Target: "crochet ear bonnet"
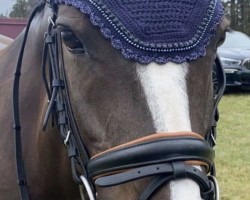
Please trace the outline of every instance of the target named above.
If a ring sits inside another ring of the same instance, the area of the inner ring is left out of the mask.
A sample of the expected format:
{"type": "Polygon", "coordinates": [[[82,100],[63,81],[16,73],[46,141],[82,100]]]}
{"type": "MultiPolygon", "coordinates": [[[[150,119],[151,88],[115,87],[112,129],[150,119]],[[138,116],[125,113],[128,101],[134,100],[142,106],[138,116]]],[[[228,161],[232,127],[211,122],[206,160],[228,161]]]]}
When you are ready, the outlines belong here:
{"type": "Polygon", "coordinates": [[[182,63],[190,60],[194,60],[205,55],[207,46],[211,38],[216,32],[216,30],[221,21],[223,14],[223,6],[220,0],[54,0],[54,4],[64,4],[72,6],[78,9],[83,13],[89,15],[90,20],[94,25],[99,27],[103,35],[110,40],[113,48],[120,49],[125,58],[132,59],[145,64],[152,62],[156,62],[162,64],[171,61],[177,63],[182,63]]]}

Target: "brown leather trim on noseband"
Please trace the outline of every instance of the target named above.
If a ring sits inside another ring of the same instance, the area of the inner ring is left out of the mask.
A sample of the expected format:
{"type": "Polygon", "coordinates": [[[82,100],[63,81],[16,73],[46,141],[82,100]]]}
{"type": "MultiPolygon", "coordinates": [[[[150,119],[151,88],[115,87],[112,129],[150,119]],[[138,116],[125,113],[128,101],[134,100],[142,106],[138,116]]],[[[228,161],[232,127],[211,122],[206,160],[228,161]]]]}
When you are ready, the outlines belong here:
{"type": "Polygon", "coordinates": [[[155,139],[170,138],[186,136],[202,139],[204,138],[200,135],[196,133],[192,132],[186,132],[182,131],[184,132],[178,132],[160,133],[152,134],[148,136],[137,139],[120,145],[109,149],[93,156],[91,159],[95,159],[94,158],[106,153],[122,148],[129,146],[129,145],[138,144],[138,143],[150,141],[155,139]]]}

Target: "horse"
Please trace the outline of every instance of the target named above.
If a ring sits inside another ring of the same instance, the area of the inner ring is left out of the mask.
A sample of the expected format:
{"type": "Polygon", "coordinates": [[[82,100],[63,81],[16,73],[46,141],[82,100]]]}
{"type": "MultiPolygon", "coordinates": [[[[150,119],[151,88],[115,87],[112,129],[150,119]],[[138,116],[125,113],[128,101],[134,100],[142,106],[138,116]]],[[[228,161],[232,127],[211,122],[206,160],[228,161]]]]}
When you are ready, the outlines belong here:
{"type": "Polygon", "coordinates": [[[0,52],[0,111],[1,138],[0,143],[0,199],[7,200],[29,199],[42,200],[75,200],[86,199],[113,200],[117,199],[124,200],[146,199],[187,200],[216,199],[215,192],[217,185],[205,174],[214,169],[212,144],[214,139],[210,133],[214,123],[215,108],[219,102],[214,103],[213,72],[217,47],[224,39],[229,22],[223,17],[221,2],[212,0],[194,2],[190,1],[103,1],[73,0],[47,1],[41,0],[35,9],[26,28],[10,46],[0,52]],[[190,24],[195,27],[204,27],[196,46],[189,43],[177,43],[172,39],[185,40],[182,36],[190,36],[190,24]],[[172,7],[180,18],[170,18],[173,24],[162,25],[161,19],[167,20],[172,15],[172,7]],[[194,24],[203,22],[204,10],[209,20],[205,27],[194,24]],[[152,13],[157,16],[150,26],[143,27],[151,18],[152,13]],[[144,13],[145,18],[130,18],[140,13],[144,13]],[[190,16],[188,8],[196,13],[197,17],[190,16]],[[146,36],[141,41],[133,37],[140,35],[146,36]],[[179,11],[187,14],[186,18],[179,15],[179,11]],[[171,38],[165,37],[156,38],[167,33],[171,38]],[[108,28],[101,25],[104,18],[108,28]],[[120,41],[112,33],[119,33],[120,41]],[[169,30],[177,30],[177,35],[169,30]],[[203,138],[213,138],[209,142],[203,138]],[[187,27],[183,21],[188,20],[187,27]],[[159,8],[161,12],[155,12],[159,8]],[[151,43],[146,42],[151,39],[151,43]]]}

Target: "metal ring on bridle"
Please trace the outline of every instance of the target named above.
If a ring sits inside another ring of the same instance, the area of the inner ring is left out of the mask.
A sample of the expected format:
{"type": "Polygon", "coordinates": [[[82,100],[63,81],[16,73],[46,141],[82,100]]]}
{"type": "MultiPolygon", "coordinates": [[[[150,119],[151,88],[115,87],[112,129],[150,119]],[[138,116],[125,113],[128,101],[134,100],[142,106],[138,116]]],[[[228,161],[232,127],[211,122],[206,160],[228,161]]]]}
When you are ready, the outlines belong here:
{"type": "Polygon", "coordinates": [[[214,185],[215,191],[215,198],[213,199],[217,200],[220,200],[220,194],[219,185],[217,180],[215,176],[208,176],[209,180],[211,180],[214,185]]]}
{"type": "Polygon", "coordinates": [[[89,199],[90,200],[95,200],[95,198],[89,183],[87,179],[82,175],[81,174],[80,178],[87,192],[89,199]]]}

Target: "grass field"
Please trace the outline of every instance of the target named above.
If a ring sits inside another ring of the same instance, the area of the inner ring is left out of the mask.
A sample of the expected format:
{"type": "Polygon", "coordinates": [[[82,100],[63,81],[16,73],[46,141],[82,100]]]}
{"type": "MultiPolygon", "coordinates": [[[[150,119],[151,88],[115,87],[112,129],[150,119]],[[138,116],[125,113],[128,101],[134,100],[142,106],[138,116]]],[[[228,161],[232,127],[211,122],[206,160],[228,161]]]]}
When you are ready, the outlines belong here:
{"type": "Polygon", "coordinates": [[[220,114],[220,120],[218,126],[218,136],[216,149],[216,154],[217,176],[220,186],[221,196],[221,200],[250,200],[250,92],[248,93],[228,94],[224,95],[221,102],[219,106],[220,114]]]}

